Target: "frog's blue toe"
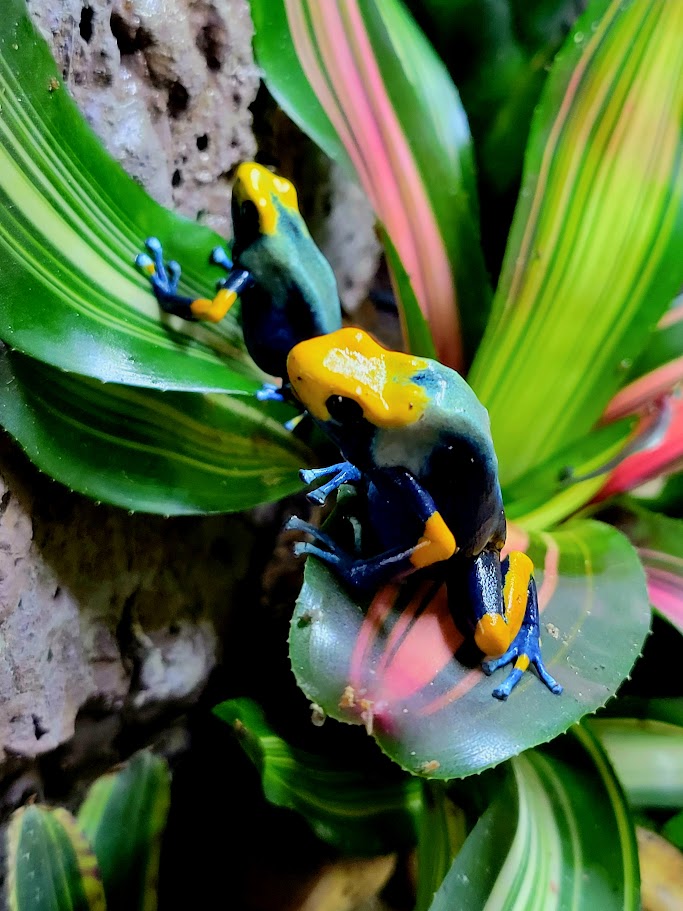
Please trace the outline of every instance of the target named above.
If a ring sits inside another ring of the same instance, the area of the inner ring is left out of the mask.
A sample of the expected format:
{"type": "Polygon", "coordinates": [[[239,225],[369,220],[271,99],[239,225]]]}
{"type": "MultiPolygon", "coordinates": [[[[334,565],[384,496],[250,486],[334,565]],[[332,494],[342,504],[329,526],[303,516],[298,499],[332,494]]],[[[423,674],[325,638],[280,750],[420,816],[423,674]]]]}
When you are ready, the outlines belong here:
{"type": "Polygon", "coordinates": [[[362,476],[360,471],[351,463],[346,461],[319,469],[302,469],[299,473],[301,480],[308,484],[329,476],[333,475],[329,481],[306,494],[308,501],[323,506],[329,495],[334,492],[345,483],[351,483],[361,480],[362,476]]]}
{"type": "Polygon", "coordinates": [[[210,256],[210,262],[223,268],[229,273],[233,267],[233,262],[228,255],[226,250],[221,246],[217,246],[212,249],[210,256]]]}
{"type": "Polygon", "coordinates": [[[285,399],[281,387],[271,383],[264,383],[260,389],[255,394],[258,401],[272,401],[283,402],[285,399]]]}

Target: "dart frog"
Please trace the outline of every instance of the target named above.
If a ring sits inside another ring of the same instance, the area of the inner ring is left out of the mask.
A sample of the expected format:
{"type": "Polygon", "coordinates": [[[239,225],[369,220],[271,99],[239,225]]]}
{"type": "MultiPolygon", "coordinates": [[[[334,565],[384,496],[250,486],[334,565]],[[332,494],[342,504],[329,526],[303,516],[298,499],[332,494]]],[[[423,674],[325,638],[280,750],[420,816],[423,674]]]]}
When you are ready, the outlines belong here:
{"type": "MultiPolygon", "coordinates": [[[[297,194],[292,183],[251,161],[238,166],[233,188],[232,213],[234,240],[231,259],[221,246],[211,252],[211,261],[225,269],[228,275],[219,282],[214,298],[188,298],[177,293],[181,269],[176,261],[165,263],[161,241],[153,237],[146,240],[147,254],[139,254],[135,262],[149,278],[162,310],[189,320],[221,321],[240,296],[242,303],[242,325],[246,347],[251,357],[262,370],[274,377],[285,378],[288,352],[300,341],[334,331],[341,326],[341,310],[335,279],[331,268],[314,242],[298,209],[297,194]]],[[[259,398],[282,398],[276,386],[266,384],[259,398]]]]}
{"type": "Polygon", "coordinates": [[[343,551],[326,533],[295,517],[289,527],[311,534],[313,541],[295,545],[298,554],[309,554],[326,563],[350,590],[374,593],[380,586],[417,571],[441,572],[446,580],[456,623],[471,627],[476,645],[488,659],[481,665],[487,675],[512,662],[515,666],[493,695],[506,700],[530,663],[553,694],[563,690],[545,669],[540,650],[539,612],[531,559],[516,551],[501,561],[506,524],[487,410],[458,373],[432,360],[385,349],[360,329],[346,328],[298,343],[291,352],[286,365],[293,394],[342,453],[344,461],[321,469],[300,472],[308,484],[325,481],[307,496],[319,504],[343,484],[351,483],[364,489],[377,555],[360,558],[343,551]]]}

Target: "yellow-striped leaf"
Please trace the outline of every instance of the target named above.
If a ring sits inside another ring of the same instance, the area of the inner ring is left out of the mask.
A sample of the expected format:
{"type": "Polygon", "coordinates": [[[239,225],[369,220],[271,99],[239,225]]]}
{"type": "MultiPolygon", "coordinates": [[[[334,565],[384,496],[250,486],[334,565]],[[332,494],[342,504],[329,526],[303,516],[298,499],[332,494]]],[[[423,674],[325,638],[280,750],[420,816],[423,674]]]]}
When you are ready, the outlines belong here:
{"type": "Polygon", "coordinates": [[[78,821],[92,844],[97,856],[107,900],[107,911],[157,911],[157,884],[161,837],[165,826],[170,800],[170,777],[165,761],[146,750],[135,755],[122,769],[100,777],[90,788],[78,815],[78,821]]]}
{"type": "Polygon", "coordinates": [[[29,805],[14,812],[7,831],[7,898],[10,911],[106,911],[105,897],[95,854],[72,816],[62,808],[52,809],[39,805],[29,805]]]}
{"type": "Polygon", "coordinates": [[[590,430],[620,386],[655,325],[683,283],[683,173],[681,113],[683,106],[683,5],[677,2],[625,3],[620,0],[593,0],[558,55],[534,118],[526,156],[523,184],[491,318],[469,379],[489,411],[504,485],[518,478],[590,430]]]}

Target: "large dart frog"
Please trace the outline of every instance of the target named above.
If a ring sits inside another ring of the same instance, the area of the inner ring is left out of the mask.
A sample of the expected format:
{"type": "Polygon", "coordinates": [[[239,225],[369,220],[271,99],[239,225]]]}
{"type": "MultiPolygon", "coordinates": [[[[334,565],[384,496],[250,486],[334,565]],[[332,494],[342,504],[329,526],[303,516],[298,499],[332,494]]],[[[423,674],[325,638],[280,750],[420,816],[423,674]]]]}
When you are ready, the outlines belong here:
{"type": "Polygon", "coordinates": [[[323,531],[296,518],[289,526],[310,534],[314,541],[296,544],[297,553],[312,555],[327,564],[349,589],[370,594],[385,584],[415,572],[440,573],[446,582],[456,623],[473,629],[474,642],[487,658],[482,666],[487,675],[508,664],[514,665],[507,678],[493,692],[493,696],[505,700],[531,664],[553,694],[563,689],[546,670],[541,655],[537,594],[531,559],[517,551],[500,561],[507,529],[487,411],[459,374],[435,361],[384,349],[371,336],[356,328],[346,328],[298,343],[288,355],[287,372],[294,395],[339,449],[344,460],[327,468],[301,471],[303,481],[320,485],[307,496],[319,504],[344,483],[356,484],[365,492],[377,554],[360,558],[346,552],[323,531]]]}

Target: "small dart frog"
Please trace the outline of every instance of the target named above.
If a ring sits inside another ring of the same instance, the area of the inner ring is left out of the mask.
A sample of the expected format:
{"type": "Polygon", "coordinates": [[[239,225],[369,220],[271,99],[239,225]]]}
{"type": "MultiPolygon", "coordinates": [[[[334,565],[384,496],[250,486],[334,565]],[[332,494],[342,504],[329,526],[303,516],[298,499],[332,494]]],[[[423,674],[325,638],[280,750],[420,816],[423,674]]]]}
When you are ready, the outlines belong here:
{"type": "Polygon", "coordinates": [[[506,699],[531,663],[553,694],[563,690],[544,667],[540,651],[539,614],[532,562],[524,553],[513,552],[501,562],[500,553],[505,540],[506,525],[488,414],[461,375],[435,361],[386,350],[360,329],[346,328],[298,343],[290,353],[287,366],[292,392],[342,453],[344,461],[323,469],[300,472],[307,484],[329,479],[308,495],[313,502],[321,503],[345,482],[357,485],[364,491],[378,554],[360,559],[343,551],[327,534],[295,517],[289,526],[312,535],[315,543],[297,543],[296,552],[313,555],[329,565],[351,590],[371,592],[393,580],[419,570],[442,573],[448,585],[454,617],[473,628],[474,641],[485,656],[495,656],[481,665],[487,674],[514,661],[509,677],[492,692],[498,699],[506,699]]]}
{"type": "MultiPolygon", "coordinates": [[[[275,377],[285,378],[288,352],[300,341],[334,331],[341,326],[341,310],[335,279],[331,268],[311,237],[298,209],[296,190],[290,182],[256,163],[248,162],[238,166],[232,196],[233,262],[221,246],[211,252],[211,261],[227,270],[227,277],[220,281],[215,297],[194,299],[178,295],[177,290],[181,269],[175,261],[165,264],[161,242],[153,236],[145,242],[150,255],[140,254],[135,262],[149,277],[156,297],[163,310],[189,320],[221,321],[240,295],[242,302],[242,324],[246,346],[251,357],[262,370],[275,377]]],[[[266,386],[260,398],[281,398],[275,386],[266,386]]]]}

